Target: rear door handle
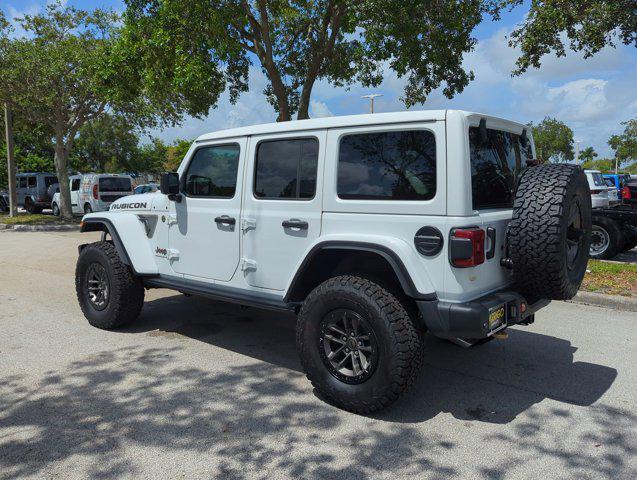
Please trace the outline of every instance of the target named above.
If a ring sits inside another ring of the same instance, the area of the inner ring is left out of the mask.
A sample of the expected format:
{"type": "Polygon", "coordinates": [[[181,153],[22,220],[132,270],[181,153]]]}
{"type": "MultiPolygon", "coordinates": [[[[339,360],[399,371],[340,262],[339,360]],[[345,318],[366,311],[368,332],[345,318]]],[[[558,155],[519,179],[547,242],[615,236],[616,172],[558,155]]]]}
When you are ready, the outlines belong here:
{"type": "Polygon", "coordinates": [[[236,219],[227,215],[221,215],[223,216],[219,216],[214,219],[215,223],[220,224],[231,225],[235,225],[236,221],[236,219]]]}
{"type": "Polygon", "coordinates": [[[303,230],[307,230],[309,226],[308,222],[302,220],[294,219],[290,219],[288,220],[284,220],[282,223],[283,228],[295,228],[303,230]]]}

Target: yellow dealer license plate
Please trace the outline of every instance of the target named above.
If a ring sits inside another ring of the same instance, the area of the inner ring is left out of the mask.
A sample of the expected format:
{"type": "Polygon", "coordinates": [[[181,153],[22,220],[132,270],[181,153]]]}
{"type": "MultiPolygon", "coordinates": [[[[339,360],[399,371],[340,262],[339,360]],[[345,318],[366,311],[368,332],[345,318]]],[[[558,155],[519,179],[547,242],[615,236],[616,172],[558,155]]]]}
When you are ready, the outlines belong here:
{"type": "Polygon", "coordinates": [[[502,305],[497,307],[490,309],[489,314],[489,325],[490,329],[497,327],[504,323],[506,319],[505,318],[506,314],[505,305],[502,305]]]}

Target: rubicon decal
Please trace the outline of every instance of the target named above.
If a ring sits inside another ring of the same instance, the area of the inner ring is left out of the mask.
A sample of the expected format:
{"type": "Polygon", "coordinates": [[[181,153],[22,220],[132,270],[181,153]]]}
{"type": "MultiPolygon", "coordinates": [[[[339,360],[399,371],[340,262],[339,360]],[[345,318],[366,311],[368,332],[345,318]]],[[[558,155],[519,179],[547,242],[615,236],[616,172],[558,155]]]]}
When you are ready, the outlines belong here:
{"type": "Polygon", "coordinates": [[[111,205],[110,209],[112,210],[117,209],[143,209],[147,208],[147,203],[145,202],[138,202],[136,203],[123,203],[115,204],[111,205]]]}

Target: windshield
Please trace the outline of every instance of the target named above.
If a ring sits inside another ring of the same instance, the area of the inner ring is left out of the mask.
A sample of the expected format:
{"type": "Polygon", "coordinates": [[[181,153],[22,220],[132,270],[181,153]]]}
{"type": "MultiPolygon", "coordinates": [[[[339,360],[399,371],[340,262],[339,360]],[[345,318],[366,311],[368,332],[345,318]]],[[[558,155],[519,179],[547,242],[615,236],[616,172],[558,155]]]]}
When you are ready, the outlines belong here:
{"type": "Polygon", "coordinates": [[[99,188],[100,192],[129,192],[132,188],[131,179],[126,177],[100,177],[99,180],[99,188]]]}

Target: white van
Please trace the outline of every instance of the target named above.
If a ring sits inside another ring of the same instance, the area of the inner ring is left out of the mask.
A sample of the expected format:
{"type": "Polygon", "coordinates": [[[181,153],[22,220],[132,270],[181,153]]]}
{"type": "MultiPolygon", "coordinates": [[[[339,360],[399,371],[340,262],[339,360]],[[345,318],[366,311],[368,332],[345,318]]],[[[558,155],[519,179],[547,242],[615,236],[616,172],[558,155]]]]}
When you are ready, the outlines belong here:
{"type": "MultiPolygon", "coordinates": [[[[92,174],[73,175],[69,177],[71,193],[71,200],[72,212],[79,214],[103,211],[108,210],[112,202],[133,193],[133,184],[132,179],[129,175],[113,174],[92,174]]],[[[51,205],[53,212],[56,216],[60,214],[60,194],[58,190],[53,197],[51,205]]]]}

